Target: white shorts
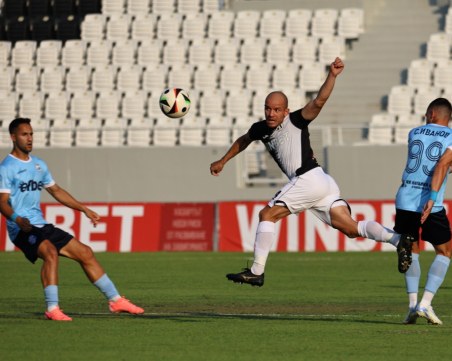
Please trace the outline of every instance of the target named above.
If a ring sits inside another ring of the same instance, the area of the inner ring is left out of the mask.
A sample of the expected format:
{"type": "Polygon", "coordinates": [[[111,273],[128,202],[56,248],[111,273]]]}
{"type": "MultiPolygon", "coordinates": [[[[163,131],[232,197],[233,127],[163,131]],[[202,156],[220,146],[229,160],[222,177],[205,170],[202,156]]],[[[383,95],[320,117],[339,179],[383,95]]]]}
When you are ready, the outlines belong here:
{"type": "Polygon", "coordinates": [[[293,177],[273,198],[268,204],[271,207],[275,205],[286,206],[291,213],[296,214],[306,210],[311,211],[314,215],[325,223],[331,226],[330,208],[343,205],[348,206],[348,204],[340,198],[340,190],[333,178],[324,172],[321,167],[317,167],[299,176],[293,177]]]}

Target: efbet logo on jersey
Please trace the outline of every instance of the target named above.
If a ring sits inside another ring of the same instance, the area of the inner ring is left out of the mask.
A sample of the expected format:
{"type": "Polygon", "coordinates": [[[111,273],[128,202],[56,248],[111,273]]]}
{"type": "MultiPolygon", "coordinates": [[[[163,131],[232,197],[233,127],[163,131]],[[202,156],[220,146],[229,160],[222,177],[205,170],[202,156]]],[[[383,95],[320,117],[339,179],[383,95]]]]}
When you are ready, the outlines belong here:
{"type": "Polygon", "coordinates": [[[35,191],[37,190],[41,191],[44,185],[42,181],[38,182],[32,181],[34,180],[30,180],[27,182],[22,182],[19,186],[20,191],[22,192],[31,191],[35,191]]]}

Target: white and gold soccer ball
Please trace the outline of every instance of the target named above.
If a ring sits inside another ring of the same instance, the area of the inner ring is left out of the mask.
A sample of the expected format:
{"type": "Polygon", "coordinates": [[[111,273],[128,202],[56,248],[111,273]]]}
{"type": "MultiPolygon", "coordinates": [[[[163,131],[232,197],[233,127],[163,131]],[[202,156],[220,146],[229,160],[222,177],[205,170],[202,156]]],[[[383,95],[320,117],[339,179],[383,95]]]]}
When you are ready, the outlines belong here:
{"type": "Polygon", "coordinates": [[[187,114],[190,108],[191,103],[190,98],[188,92],[180,88],[168,88],[163,91],[160,97],[159,102],[160,108],[165,115],[171,118],[178,118],[182,117],[187,114]]]}

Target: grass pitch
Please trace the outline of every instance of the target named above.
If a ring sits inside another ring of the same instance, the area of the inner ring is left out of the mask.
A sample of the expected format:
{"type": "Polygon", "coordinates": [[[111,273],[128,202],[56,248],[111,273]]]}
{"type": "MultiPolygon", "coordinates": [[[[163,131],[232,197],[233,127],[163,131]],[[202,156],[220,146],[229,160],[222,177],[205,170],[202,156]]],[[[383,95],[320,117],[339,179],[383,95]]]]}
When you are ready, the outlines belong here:
{"type": "MultiPolygon", "coordinates": [[[[444,322],[444,326],[433,326],[420,319],[416,325],[402,325],[408,306],[403,277],[397,271],[395,253],[337,253],[271,254],[267,265],[265,285],[261,288],[227,282],[225,273],[240,271],[251,255],[236,253],[170,253],[96,254],[122,294],[145,309],[146,314],[139,316],[109,314],[106,300],[87,280],[77,263],[61,258],[60,271],[60,307],[75,320],[68,323],[46,321],[43,316],[44,300],[39,278],[40,264],[30,265],[20,253],[0,253],[0,360],[216,360],[260,360],[376,360],[415,359],[444,360],[450,357],[449,341],[452,335],[452,291],[449,275],[434,300],[435,311],[444,322]]],[[[423,286],[433,253],[422,253],[421,260],[423,286]]]]}

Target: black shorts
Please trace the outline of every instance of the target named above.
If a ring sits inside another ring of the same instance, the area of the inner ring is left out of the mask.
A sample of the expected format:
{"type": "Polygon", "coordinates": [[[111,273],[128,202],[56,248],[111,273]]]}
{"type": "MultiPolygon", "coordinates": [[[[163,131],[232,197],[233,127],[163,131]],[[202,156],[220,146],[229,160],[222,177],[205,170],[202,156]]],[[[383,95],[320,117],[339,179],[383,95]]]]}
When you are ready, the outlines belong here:
{"type": "Polygon", "coordinates": [[[49,240],[56,248],[58,252],[74,237],[70,234],[58,228],[51,224],[47,224],[40,228],[33,226],[31,232],[26,232],[20,231],[15,239],[14,238],[13,244],[21,250],[30,262],[35,263],[38,257],[37,251],[40,244],[45,240],[49,240]]]}
{"type": "Polygon", "coordinates": [[[444,208],[439,212],[431,213],[423,225],[420,221],[421,217],[421,213],[397,209],[396,210],[395,225],[394,229],[397,233],[404,234],[408,234],[414,237],[418,242],[419,238],[419,231],[422,230],[421,239],[430,243],[433,245],[440,245],[449,242],[451,238],[451,233],[449,221],[444,208]]]}

